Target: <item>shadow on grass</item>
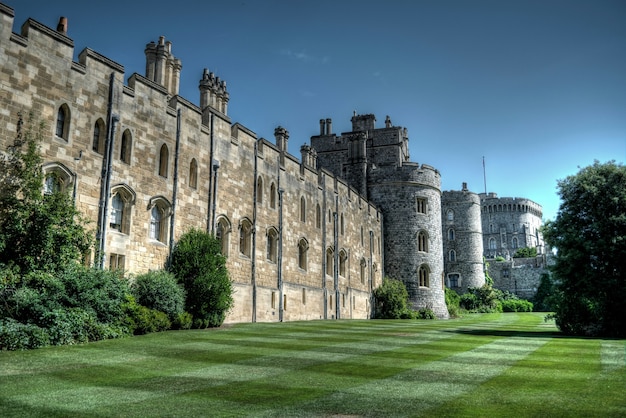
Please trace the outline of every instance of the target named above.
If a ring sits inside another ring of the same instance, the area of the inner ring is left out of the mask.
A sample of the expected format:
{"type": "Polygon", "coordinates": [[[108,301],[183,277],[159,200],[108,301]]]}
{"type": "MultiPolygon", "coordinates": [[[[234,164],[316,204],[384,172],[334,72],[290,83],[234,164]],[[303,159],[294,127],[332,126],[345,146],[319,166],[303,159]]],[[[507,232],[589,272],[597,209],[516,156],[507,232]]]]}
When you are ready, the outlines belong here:
{"type": "Polygon", "coordinates": [[[488,329],[453,329],[451,330],[445,330],[445,332],[454,333],[463,335],[486,336],[509,338],[512,337],[535,338],[566,338],[570,337],[558,331],[548,330],[550,331],[534,331],[512,330],[488,329]]]}

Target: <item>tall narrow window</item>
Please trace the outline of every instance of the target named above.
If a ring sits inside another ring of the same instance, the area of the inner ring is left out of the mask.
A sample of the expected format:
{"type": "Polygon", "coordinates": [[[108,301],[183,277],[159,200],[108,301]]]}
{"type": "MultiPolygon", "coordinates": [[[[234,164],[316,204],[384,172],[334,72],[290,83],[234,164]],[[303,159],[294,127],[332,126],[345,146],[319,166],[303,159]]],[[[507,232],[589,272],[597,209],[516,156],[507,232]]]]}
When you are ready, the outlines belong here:
{"type": "Polygon", "coordinates": [[[334,264],[334,251],[330,248],[328,248],[326,252],[326,274],[330,276],[333,276],[334,264]]]}
{"type": "Polygon", "coordinates": [[[306,201],[304,196],[302,196],[300,202],[300,218],[301,222],[306,222],[306,201]]]}
{"type": "Polygon", "coordinates": [[[344,217],[343,212],[340,217],[340,231],[341,235],[344,235],[345,227],[344,221],[344,217]]]}
{"type": "Polygon", "coordinates": [[[120,148],[120,160],[130,165],[131,159],[132,141],[132,137],[130,132],[128,129],[123,132],[120,148]]]}
{"type": "Polygon", "coordinates": [[[105,125],[103,119],[99,118],[94,125],[93,137],[92,150],[100,154],[104,154],[105,144],[105,125]]]}
{"type": "Polygon", "coordinates": [[[261,177],[259,176],[257,180],[256,191],[256,193],[257,203],[261,204],[263,201],[263,181],[261,177]]]}
{"type": "Polygon", "coordinates": [[[317,204],[316,207],[316,228],[320,229],[321,227],[321,208],[319,204],[317,204]]]}
{"type": "Polygon", "coordinates": [[[450,221],[454,221],[454,211],[452,209],[448,209],[447,214],[447,220],[450,221]]]}
{"type": "Polygon", "coordinates": [[[366,268],[367,264],[365,258],[362,258],[360,262],[360,280],[363,285],[365,283],[366,273],[366,268]]]}
{"type": "Polygon", "coordinates": [[[417,213],[427,214],[427,202],[425,198],[417,198],[416,201],[416,209],[417,213]]]}
{"type": "Polygon", "coordinates": [[[44,185],[44,195],[51,195],[55,193],[60,192],[62,188],[60,180],[55,173],[50,173],[45,176],[44,185]]]}
{"type": "Polygon", "coordinates": [[[308,263],[307,256],[309,245],[308,247],[308,243],[304,238],[299,241],[298,246],[298,258],[299,268],[305,270],[307,270],[307,265],[308,263]]]}
{"type": "Polygon", "coordinates": [[[230,224],[227,219],[222,217],[218,220],[216,230],[216,238],[220,241],[221,247],[221,251],[222,255],[227,256],[228,254],[229,242],[229,238],[231,227],[230,229],[230,224]]]}
{"type": "Polygon", "coordinates": [[[346,277],[347,254],[345,250],[341,250],[339,254],[339,275],[346,277]]]}
{"type": "Polygon", "coordinates": [[[198,188],[197,187],[198,170],[198,166],[197,162],[195,158],[194,157],[191,161],[189,169],[189,186],[194,189],[198,188]]]}
{"type": "Polygon", "coordinates": [[[455,240],[455,233],[454,229],[450,228],[448,231],[448,240],[453,241],[455,240]]]}
{"type": "Polygon", "coordinates": [[[159,163],[158,172],[160,176],[167,178],[168,176],[169,153],[169,152],[168,148],[166,144],[163,144],[160,149],[159,156],[159,163]]]}
{"type": "Polygon", "coordinates": [[[155,240],[162,241],[161,231],[162,227],[162,213],[156,205],[151,209],[150,226],[150,238],[155,240]]]}
{"type": "Polygon", "coordinates": [[[518,238],[517,237],[513,237],[512,240],[512,247],[513,249],[517,249],[519,245],[518,240],[518,238]]]}
{"type": "Polygon", "coordinates": [[[56,136],[63,139],[67,141],[69,137],[70,113],[69,108],[65,103],[58,108],[55,132],[56,136]]]}
{"type": "Polygon", "coordinates": [[[488,246],[490,250],[494,250],[497,249],[496,244],[497,246],[495,238],[491,237],[489,240],[489,242],[488,246]]]}
{"type": "Polygon", "coordinates": [[[455,288],[460,287],[460,275],[456,273],[452,273],[448,275],[449,287],[451,288],[455,288]]]}
{"type": "Polygon", "coordinates": [[[274,209],[276,208],[276,187],[274,183],[272,183],[270,187],[270,206],[273,210],[274,209]]]}
{"type": "Polygon", "coordinates": [[[244,219],[240,225],[240,253],[247,257],[251,257],[251,237],[252,227],[250,221],[244,219]]]}
{"type": "Polygon", "coordinates": [[[113,197],[111,202],[110,225],[111,228],[120,232],[122,231],[122,223],[124,208],[124,203],[120,193],[116,193],[113,197]]]}
{"type": "Polygon", "coordinates": [[[136,197],[135,192],[130,187],[125,184],[119,184],[112,187],[111,194],[111,207],[109,223],[112,229],[125,234],[129,234],[130,230],[130,214],[132,205],[135,203],[136,197]]]}
{"type": "Polygon", "coordinates": [[[171,205],[163,196],[159,196],[150,199],[149,208],[150,206],[150,222],[149,237],[154,240],[164,243],[167,243],[167,219],[171,214],[171,205]]]}
{"type": "Polygon", "coordinates": [[[450,250],[449,253],[449,261],[452,262],[456,262],[456,254],[455,250],[450,250]]]}
{"type": "Polygon", "coordinates": [[[270,228],[267,233],[267,259],[270,261],[275,263],[277,260],[277,249],[278,235],[276,229],[270,228]]]}
{"type": "Polygon", "coordinates": [[[419,284],[420,287],[429,287],[429,270],[427,266],[425,265],[421,265],[418,270],[419,284]]]}
{"type": "Polygon", "coordinates": [[[428,252],[428,236],[426,232],[425,231],[422,231],[418,232],[418,251],[424,252],[428,252]]]}

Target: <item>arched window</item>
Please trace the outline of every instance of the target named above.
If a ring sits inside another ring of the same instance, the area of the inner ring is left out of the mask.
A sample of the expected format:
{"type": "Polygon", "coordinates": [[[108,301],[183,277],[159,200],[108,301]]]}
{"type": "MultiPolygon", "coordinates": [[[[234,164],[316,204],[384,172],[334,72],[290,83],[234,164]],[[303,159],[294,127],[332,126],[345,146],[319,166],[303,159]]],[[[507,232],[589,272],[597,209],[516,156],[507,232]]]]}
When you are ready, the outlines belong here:
{"type": "Polygon", "coordinates": [[[367,262],[366,262],[365,258],[362,258],[360,262],[360,280],[363,285],[365,283],[366,273],[367,262]]]}
{"type": "Polygon", "coordinates": [[[229,243],[229,239],[231,228],[230,223],[226,217],[222,217],[218,219],[216,227],[216,237],[220,242],[222,255],[227,256],[228,254],[229,243]]]}
{"type": "Polygon", "coordinates": [[[300,269],[307,270],[308,265],[307,254],[309,246],[307,241],[305,240],[307,239],[301,238],[298,244],[298,264],[300,269]]]}
{"type": "Polygon", "coordinates": [[[449,253],[449,261],[452,262],[456,262],[456,254],[455,250],[450,250],[449,253]]]}
{"type": "Polygon", "coordinates": [[[347,255],[346,251],[342,249],[339,254],[339,275],[346,277],[346,273],[347,255]]]}
{"type": "Polygon", "coordinates": [[[321,227],[321,208],[319,204],[317,204],[316,207],[316,228],[320,229],[321,227]]]}
{"type": "Polygon", "coordinates": [[[72,189],[75,178],[75,174],[64,165],[60,163],[47,163],[42,167],[44,178],[43,191],[45,195],[50,195],[59,192],[66,192],[72,189]]]}
{"type": "Polygon", "coordinates": [[[270,190],[270,207],[273,209],[277,208],[276,207],[276,187],[274,183],[271,183],[270,190]]]}
{"type": "Polygon", "coordinates": [[[55,132],[56,136],[63,139],[67,141],[69,137],[70,125],[70,112],[69,108],[65,103],[58,108],[55,132]]]}
{"type": "Polygon", "coordinates": [[[460,282],[460,275],[457,273],[450,273],[452,274],[448,274],[448,287],[451,288],[455,288],[460,287],[461,283],[460,282]]]}
{"type": "Polygon", "coordinates": [[[51,195],[59,192],[62,190],[61,183],[57,175],[50,173],[45,176],[44,183],[44,195],[51,195]]]}
{"type": "Polygon", "coordinates": [[[104,154],[105,148],[105,125],[103,119],[99,118],[94,125],[93,137],[92,150],[100,154],[104,154]]]}
{"type": "Polygon", "coordinates": [[[256,195],[257,201],[260,205],[263,201],[263,181],[261,177],[259,176],[257,180],[256,191],[256,195]]]}
{"type": "Polygon", "coordinates": [[[277,260],[277,252],[278,234],[276,228],[270,228],[267,233],[267,259],[270,261],[275,263],[277,260]]]}
{"type": "Polygon", "coordinates": [[[306,222],[306,200],[304,196],[302,196],[300,200],[300,218],[301,222],[306,222]]]}
{"type": "Polygon", "coordinates": [[[169,152],[168,148],[166,144],[163,144],[160,149],[159,155],[159,159],[158,174],[163,177],[167,178],[168,176],[169,153],[169,152]]]}
{"type": "Polygon", "coordinates": [[[240,245],[240,254],[247,257],[251,257],[251,243],[252,227],[251,222],[247,219],[243,219],[240,223],[240,239],[239,237],[240,245]]]}
{"type": "Polygon", "coordinates": [[[422,265],[418,268],[419,286],[422,287],[429,287],[429,269],[427,265],[422,265]]]}
{"type": "Polygon", "coordinates": [[[150,222],[149,237],[152,239],[163,243],[167,243],[167,220],[171,213],[171,204],[163,196],[159,196],[150,199],[149,207],[150,211],[150,222]]]}
{"type": "Polygon", "coordinates": [[[454,241],[455,239],[455,230],[451,228],[448,231],[448,240],[450,241],[454,241]]]}
{"type": "Polygon", "coordinates": [[[513,249],[517,249],[519,245],[518,243],[518,239],[517,237],[513,237],[512,240],[512,247],[513,249]]]}
{"type": "Polygon", "coordinates": [[[326,251],[326,274],[332,276],[333,276],[334,266],[334,252],[332,248],[328,248],[326,251]]]}
{"type": "Polygon", "coordinates": [[[120,160],[125,163],[130,164],[131,160],[132,142],[132,135],[128,129],[123,132],[120,148],[120,160]]]}
{"type": "Polygon", "coordinates": [[[418,234],[418,251],[424,252],[428,252],[428,236],[426,232],[424,231],[419,231],[418,234]]]}
{"type": "Polygon", "coordinates": [[[491,237],[489,240],[489,242],[488,246],[490,250],[495,250],[497,249],[496,244],[497,246],[495,238],[491,237]]]}
{"type": "Polygon", "coordinates": [[[135,201],[136,196],[134,191],[124,183],[111,187],[111,206],[109,224],[112,229],[125,234],[129,234],[130,230],[130,216],[131,208],[135,201]]]}
{"type": "Polygon", "coordinates": [[[197,162],[195,158],[192,158],[189,169],[189,186],[192,188],[196,189],[197,187],[198,170],[198,166],[197,162]]]}
{"type": "Polygon", "coordinates": [[[454,211],[452,209],[448,209],[447,212],[447,221],[454,221],[454,211]]]}

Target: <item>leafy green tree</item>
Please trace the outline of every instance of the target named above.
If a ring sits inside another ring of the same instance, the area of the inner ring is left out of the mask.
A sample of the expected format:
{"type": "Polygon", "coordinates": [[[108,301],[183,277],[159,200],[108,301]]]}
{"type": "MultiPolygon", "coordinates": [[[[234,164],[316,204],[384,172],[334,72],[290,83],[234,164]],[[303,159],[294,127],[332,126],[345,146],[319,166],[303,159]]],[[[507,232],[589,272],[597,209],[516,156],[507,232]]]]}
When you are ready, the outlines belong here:
{"type": "Polygon", "coordinates": [[[376,310],[375,317],[383,319],[398,319],[406,317],[409,310],[407,305],[409,296],[403,281],[385,277],[382,283],[378,288],[374,290],[374,294],[376,306],[376,310]]]}
{"type": "Polygon", "coordinates": [[[626,311],[623,304],[626,299],[626,167],[613,161],[601,164],[596,160],[593,165],[580,169],[578,173],[558,181],[558,192],[561,198],[561,204],[555,220],[547,222],[544,228],[544,236],[548,244],[557,250],[552,271],[557,284],[555,318],[557,326],[566,334],[626,337],[626,311]]]}
{"type": "Polygon", "coordinates": [[[43,124],[39,124],[35,131],[32,126],[31,117],[27,128],[24,132],[21,114],[18,123],[18,134],[12,146],[0,155],[0,263],[23,274],[38,270],[44,270],[49,272],[60,271],[69,263],[79,260],[92,245],[94,239],[85,229],[85,222],[74,206],[69,194],[61,190],[47,194],[43,194],[43,183],[42,160],[39,150],[39,145],[42,139],[43,124]]]}
{"type": "Polygon", "coordinates": [[[181,236],[174,248],[166,266],[167,270],[173,273],[186,292],[186,309],[193,317],[194,328],[219,327],[224,321],[227,313],[233,305],[233,289],[226,265],[226,257],[221,254],[221,244],[217,238],[199,229],[192,229],[181,236]]]}
{"type": "Polygon", "coordinates": [[[537,251],[536,247],[524,247],[518,249],[513,256],[513,258],[532,258],[537,256],[537,251]]]}
{"type": "Polygon", "coordinates": [[[177,283],[176,277],[171,273],[163,270],[152,271],[136,276],[130,287],[131,292],[137,303],[144,306],[167,314],[170,320],[174,320],[184,311],[185,299],[185,292],[181,285],[177,283]]]}
{"type": "Polygon", "coordinates": [[[548,273],[543,273],[540,278],[540,283],[537,289],[537,291],[533,299],[534,306],[536,311],[545,312],[549,312],[553,311],[553,307],[552,302],[555,289],[555,285],[552,279],[548,273]]]}

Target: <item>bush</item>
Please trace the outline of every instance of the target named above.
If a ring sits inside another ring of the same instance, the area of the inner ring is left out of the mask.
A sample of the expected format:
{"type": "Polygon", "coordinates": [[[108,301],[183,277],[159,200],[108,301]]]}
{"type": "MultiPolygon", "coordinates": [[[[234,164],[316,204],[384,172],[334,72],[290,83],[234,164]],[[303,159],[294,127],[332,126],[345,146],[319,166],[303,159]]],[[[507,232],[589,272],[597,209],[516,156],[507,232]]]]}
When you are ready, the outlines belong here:
{"type": "Polygon", "coordinates": [[[187,312],[183,312],[183,313],[178,314],[172,323],[172,329],[180,329],[182,330],[191,328],[193,324],[193,320],[192,315],[187,312]]]}
{"type": "Polygon", "coordinates": [[[416,312],[416,319],[436,319],[436,316],[433,310],[429,308],[422,308],[417,311],[416,312]]]}
{"type": "Polygon", "coordinates": [[[536,247],[524,247],[518,249],[513,256],[513,258],[532,258],[537,256],[537,251],[536,247]]]}
{"type": "Polygon", "coordinates": [[[409,295],[403,282],[392,278],[384,277],[382,283],[378,288],[374,290],[374,294],[376,306],[375,313],[375,318],[386,319],[408,319],[412,318],[411,313],[407,306],[408,299],[409,295]]]}
{"type": "Polygon", "coordinates": [[[445,290],[445,300],[448,311],[451,317],[458,317],[460,314],[460,302],[461,296],[455,291],[451,289],[446,287],[445,290]]]}
{"type": "Polygon", "coordinates": [[[50,345],[50,339],[47,330],[32,324],[25,324],[17,321],[11,318],[0,319],[0,350],[22,350],[40,348],[50,345]]]}
{"type": "Polygon", "coordinates": [[[521,299],[507,299],[502,301],[501,300],[502,308],[502,312],[533,312],[533,304],[529,301],[521,299]]]}
{"type": "Polygon", "coordinates": [[[163,331],[167,330],[171,328],[171,323],[166,314],[156,310],[148,308],[137,303],[133,297],[129,295],[127,297],[127,302],[123,305],[123,309],[126,314],[124,321],[124,324],[130,333],[137,335],[163,331]]]}
{"type": "Polygon", "coordinates": [[[227,313],[234,303],[232,295],[233,291],[231,282],[226,267],[226,259],[221,253],[221,242],[213,236],[199,229],[192,229],[181,236],[180,240],[177,242],[167,263],[167,270],[175,275],[178,283],[182,284],[186,292],[185,310],[193,316],[193,326],[197,328],[215,327],[219,326],[224,322],[227,313]]]}
{"type": "Polygon", "coordinates": [[[138,275],[134,280],[130,287],[131,293],[139,304],[154,310],[160,311],[166,314],[170,320],[174,321],[184,312],[185,296],[185,291],[177,282],[175,276],[169,272],[161,270],[138,275]]]}

